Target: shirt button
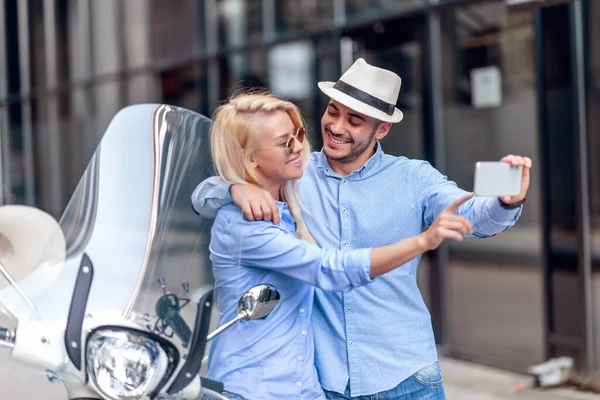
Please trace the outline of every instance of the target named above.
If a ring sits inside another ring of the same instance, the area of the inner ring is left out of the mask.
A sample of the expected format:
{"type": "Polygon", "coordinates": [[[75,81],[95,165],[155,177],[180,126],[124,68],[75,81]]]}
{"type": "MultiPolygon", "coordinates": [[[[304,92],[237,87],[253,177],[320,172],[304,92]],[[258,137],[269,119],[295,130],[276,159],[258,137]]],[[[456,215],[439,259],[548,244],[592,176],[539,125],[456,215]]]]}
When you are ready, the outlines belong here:
{"type": "Polygon", "coordinates": [[[345,212],[348,210],[345,208],[343,208],[342,211],[345,212]]]}
{"type": "Polygon", "coordinates": [[[354,341],[351,340],[350,342],[349,340],[349,344],[352,345],[354,344],[354,341]]]}
{"type": "Polygon", "coordinates": [[[299,361],[303,361],[303,357],[301,356],[299,356],[298,359],[299,361]]]}
{"type": "Polygon", "coordinates": [[[343,180],[343,183],[346,184],[347,182],[347,180],[343,180]]]}
{"type": "Polygon", "coordinates": [[[301,382],[297,382],[296,385],[298,387],[302,386],[301,385],[301,382]]]}
{"type": "Polygon", "coordinates": [[[298,310],[301,312],[299,313],[303,313],[306,311],[303,309],[298,310]]]}
{"type": "Polygon", "coordinates": [[[307,332],[303,330],[301,333],[304,337],[307,333],[307,332]]]}
{"type": "Polygon", "coordinates": [[[351,308],[349,306],[347,309],[348,312],[351,312],[351,308]]]}
{"type": "Polygon", "coordinates": [[[343,242],[343,246],[347,246],[349,244],[347,242],[343,242]]]}
{"type": "Polygon", "coordinates": [[[222,199],[224,195],[222,191],[219,195],[219,199],[220,197],[222,199]]]}

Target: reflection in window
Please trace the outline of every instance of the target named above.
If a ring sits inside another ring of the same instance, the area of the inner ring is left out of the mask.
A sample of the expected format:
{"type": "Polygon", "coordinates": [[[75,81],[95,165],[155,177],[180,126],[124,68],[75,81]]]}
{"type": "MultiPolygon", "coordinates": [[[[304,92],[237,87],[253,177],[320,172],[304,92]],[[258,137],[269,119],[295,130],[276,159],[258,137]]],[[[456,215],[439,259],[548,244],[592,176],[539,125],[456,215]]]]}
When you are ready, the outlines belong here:
{"type": "Polygon", "coordinates": [[[448,28],[454,36],[454,58],[455,64],[454,76],[456,80],[453,95],[458,103],[470,104],[474,101],[472,92],[474,88],[471,82],[474,73],[481,72],[477,69],[493,66],[502,69],[502,83],[503,89],[511,91],[520,91],[523,85],[530,88],[535,86],[535,73],[533,52],[533,41],[534,33],[532,12],[522,12],[504,13],[503,4],[493,3],[478,8],[472,7],[466,7],[456,10],[448,21],[448,28]]]}
{"type": "Polygon", "coordinates": [[[393,124],[388,135],[381,142],[383,151],[388,154],[419,159],[425,158],[424,149],[424,141],[422,97],[422,75],[424,67],[423,49],[425,38],[424,25],[425,19],[420,17],[410,19],[408,24],[404,20],[392,19],[349,30],[343,39],[344,43],[343,48],[346,59],[353,61],[360,57],[365,59],[369,64],[392,71],[402,78],[400,93],[396,105],[403,112],[404,117],[401,123],[393,124]]]}
{"type": "Polygon", "coordinates": [[[187,65],[187,66],[167,71],[161,72],[162,102],[171,105],[178,106],[204,114],[207,112],[205,95],[207,91],[206,84],[205,68],[198,63],[187,65]]]}
{"type": "Polygon", "coordinates": [[[219,61],[219,69],[221,76],[220,100],[225,100],[233,94],[240,93],[252,88],[263,88],[267,87],[266,78],[266,68],[265,53],[264,49],[258,48],[245,52],[231,53],[227,57],[222,57],[219,61]]]}
{"type": "Polygon", "coordinates": [[[276,28],[278,32],[301,30],[309,30],[321,28],[327,28],[331,26],[333,22],[333,0],[307,0],[297,1],[275,0],[276,24],[276,28]]]}
{"type": "Polygon", "coordinates": [[[404,11],[421,8],[427,5],[427,0],[357,0],[346,0],[346,12],[348,19],[355,20],[363,18],[370,18],[382,15],[391,11],[404,11]]]}
{"type": "Polygon", "coordinates": [[[401,123],[392,125],[390,132],[382,141],[383,150],[388,154],[405,156],[409,158],[424,159],[424,151],[423,138],[421,84],[423,65],[422,46],[421,37],[417,36],[413,40],[394,47],[373,51],[373,65],[394,71],[401,77],[402,83],[399,97],[396,106],[403,112],[404,117],[401,123]]]}
{"type": "MultiPolygon", "coordinates": [[[[534,24],[531,11],[507,12],[505,1],[488,1],[444,10],[441,35],[445,149],[445,172],[461,187],[470,191],[473,187],[474,168],[476,161],[495,161],[508,154],[529,155],[535,162],[539,161],[537,115],[537,86],[535,70],[534,24]]],[[[522,217],[509,231],[481,240],[451,241],[447,282],[448,317],[451,346],[458,352],[501,363],[509,361],[515,365],[530,365],[543,361],[543,319],[542,250],[540,219],[540,195],[539,162],[532,169],[532,179],[522,217]],[[519,334],[511,335],[502,329],[509,324],[519,327],[519,334]]]]}
{"type": "Polygon", "coordinates": [[[285,98],[296,100],[305,99],[309,99],[314,91],[313,64],[313,46],[311,42],[303,42],[285,43],[277,45],[270,49],[269,56],[269,64],[270,88],[285,98]]]}
{"type": "Polygon", "coordinates": [[[312,143],[318,143],[318,125],[316,125],[313,110],[313,95],[317,89],[314,63],[315,59],[315,52],[313,42],[309,41],[299,41],[276,45],[269,50],[268,60],[269,76],[269,89],[284,98],[292,101],[300,107],[302,114],[308,125],[308,130],[312,143]]]}
{"type": "Polygon", "coordinates": [[[591,218],[592,228],[596,231],[600,229],[600,158],[596,155],[600,154],[600,117],[600,25],[594,22],[600,21],[600,4],[597,2],[590,2],[588,17],[589,21],[588,36],[588,77],[589,81],[587,86],[588,102],[588,127],[589,155],[590,193],[591,218]]]}
{"type": "Polygon", "coordinates": [[[218,0],[218,28],[219,38],[218,42],[220,46],[231,47],[241,46],[248,41],[258,40],[261,38],[262,20],[262,9],[260,0],[218,0]]]}
{"type": "Polygon", "coordinates": [[[205,46],[204,39],[203,11],[199,6],[200,2],[196,2],[192,0],[152,0],[151,7],[152,45],[153,58],[172,65],[189,59],[194,50],[198,51],[205,46]]]}
{"type": "MultiPolygon", "coordinates": [[[[25,135],[28,130],[25,123],[24,108],[21,102],[15,102],[6,104],[7,131],[3,138],[9,146],[9,156],[6,164],[10,178],[10,186],[3,188],[6,202],[20,204],[35,203],[33,196],[33,184],[32,177],[28,172],[34,163],[29,159],[25,146],[25,135]]],[[[18,14],[16,2],[6,2],[5,16],[6,20],[6,54],[8,60],[19,60],[18,14]]],[[[21,72],[18,63],[10,62],[6,66],[7,80],[6,85],[9,94],[18,94],[21,90],[21,72]]]]}
{"type": "MultiPolygon", "coordinates": [[[[588,113],[587,128],[589,175],[589,189],[591,236],[591,242],[593,294],[593,314],[595,318],[594,324],[597,328],[600,321],[599,313],[600,309],[600,157],[597,156],[600,152],[600,31],[600,24],[596,23],[600,20],[600,2],[591,0],[588,4],[587,16],[588,20],[587,35],[586,41],[588,62],[587,69],[587,100],[588,113]]],[[[600,370],[600,338],[596,334],[595,345],[596,371],[600,370]]]]}

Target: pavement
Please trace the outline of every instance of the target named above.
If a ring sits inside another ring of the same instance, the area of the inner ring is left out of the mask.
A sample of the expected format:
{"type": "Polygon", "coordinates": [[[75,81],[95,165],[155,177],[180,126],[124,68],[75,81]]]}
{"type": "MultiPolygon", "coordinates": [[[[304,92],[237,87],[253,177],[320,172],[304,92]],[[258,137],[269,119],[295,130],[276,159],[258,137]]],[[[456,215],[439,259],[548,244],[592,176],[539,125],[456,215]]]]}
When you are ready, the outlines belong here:
{"type": "Polygon", "coordinates": [[[531,376],[498,369],[452,358],[440,357],[439,361],[443,374],[447,400],[513,400],[517,399],[538,400],[600,400],[600,394],[580,391],[573,387],[545,389],[534,387],[534,378],[531,376]]]}

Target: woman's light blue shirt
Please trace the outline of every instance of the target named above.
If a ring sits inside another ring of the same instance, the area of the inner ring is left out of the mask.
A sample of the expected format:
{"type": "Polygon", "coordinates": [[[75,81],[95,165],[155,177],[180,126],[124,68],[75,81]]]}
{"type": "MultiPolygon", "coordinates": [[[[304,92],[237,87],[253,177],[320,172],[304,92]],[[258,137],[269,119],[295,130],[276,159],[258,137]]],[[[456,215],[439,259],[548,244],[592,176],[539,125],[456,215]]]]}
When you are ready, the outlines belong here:
{"type": "Polygon", "coordinates": [[[228,205],[220,208],[213,226],[210,247],[218,306],[220,325],[235,318],[238,301],[245,291],[258,284],[267,283],[274,285],[280,291],[280,303],[265,320],[239,322],[212,340],[209,360],[209,378],[224,382],[226,391],[237,393],[248,399],[324,399],[314,363],[313,333],[310,322],[314,297],[314,286],[330,291],[345,291],[370,283],[370,249],[348,251],[326,250],[295,237],[296,232],[295,223],[286,203],[277,202],[281,223],[277,225],[262,221],[247,222],[238,206],[228,205]]]}

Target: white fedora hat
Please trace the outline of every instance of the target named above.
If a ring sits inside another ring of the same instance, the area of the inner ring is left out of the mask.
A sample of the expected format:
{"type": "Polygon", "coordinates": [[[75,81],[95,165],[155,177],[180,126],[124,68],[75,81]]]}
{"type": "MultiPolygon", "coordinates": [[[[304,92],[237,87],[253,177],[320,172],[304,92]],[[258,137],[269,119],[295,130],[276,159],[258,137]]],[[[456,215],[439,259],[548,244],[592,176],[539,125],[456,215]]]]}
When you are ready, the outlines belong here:
{"type": "Polygon", "coordinates": [[[322,92],[333,99],[357,112],[377,119],[381,121],[395,123],[402,120],[403,114],[399,109],[395,107],[401,86],[401,78],[396,74],[390,71],[370,65],[360,57],[341,77],[337,82],[319,82],[318,86],[322,92]]]}

